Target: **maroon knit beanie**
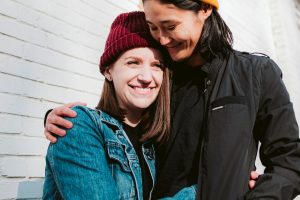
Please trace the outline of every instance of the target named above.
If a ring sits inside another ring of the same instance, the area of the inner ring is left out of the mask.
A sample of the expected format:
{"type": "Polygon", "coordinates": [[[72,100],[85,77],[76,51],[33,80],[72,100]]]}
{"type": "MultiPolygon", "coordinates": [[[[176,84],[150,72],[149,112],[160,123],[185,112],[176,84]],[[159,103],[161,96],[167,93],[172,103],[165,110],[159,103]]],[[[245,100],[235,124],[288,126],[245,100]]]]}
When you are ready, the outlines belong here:
{"type": "Polygon", "coordinates": [[[147,47],[158,48],[160,47],[159,43],[154,40],[151,35],[149,29],[148,25],[147,25],[144,12],[134,11],[135,12],[124,13],[119,15],[114,21],[111,26],[110,32],[106,41],[105,48],[100,60],[100,71],[103,75],[105,68],[117,60],[120,55],[126,51],[134,48],[143,47],[147,47]]]}

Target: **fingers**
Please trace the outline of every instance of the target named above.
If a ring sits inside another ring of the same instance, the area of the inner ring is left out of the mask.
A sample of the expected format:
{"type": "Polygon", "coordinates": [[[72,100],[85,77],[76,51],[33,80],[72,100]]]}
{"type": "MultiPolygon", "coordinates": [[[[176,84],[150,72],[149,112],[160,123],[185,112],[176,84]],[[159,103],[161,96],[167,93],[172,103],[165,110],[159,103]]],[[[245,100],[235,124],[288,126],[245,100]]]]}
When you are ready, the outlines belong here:
{"type": "Polygon", "coordinates": [[[55,137],[49,132],[45,129],[44,132],[44,134],[47,139],[48,140],[52,143],[56,143],[57,139],[56,137],[55,137]]]}
{"type": "Polygon", "coordinates": [[[253,189],[256,183],[256,181],[254,180],[250,180],[249,183],[249,188],[252,189],[253,189]]]}
{"type": "Polygon", "coordinates": [[[50,119],[51,117],[55,119],[55,118],[59,116],[71,117],[73,117],[71,118],[76,117],[77,113],[74,111],[70,109],[72,108],[65,106],[61,106],[59,107],[58,107],[54,109],[49,113],[48,118],[50,119]]]}
{"type": "Polygon", "coordinates": [[[72,123],[69,121],[63,118],[65,116],[70,117],[74,117],[76,116],[76,112],[65,106],[61,106],[52,110],[48,115],[45,126],[44,134],[49,141],[53,143],[55,143],[57,140],[56,135],[60,136],[64,136],[66,133],[66,131],[62,128],[66,128],[68,129],[72,127],[72,123]]]}
{"type": "Polygon", "coordinates": [[[255,171],[251,171],[250,178],[252,180],[257,180],[260,174],[255,171]]]}
{"type": "Polygon", "coordinates": [[[88,105],[84,102],[76,101],[78,102],[74,102],[63,105],[69,108],[71,108],[78,105],[85,106],[86,106],[88,105]]]}
{"type": "MultiPolygon", "coordinates": [[[[68,116],[68,117],[72,114],[68,111],[55,111],[53,110],[48,116],[47,120],[46,121],[46,128],[48,129],[50,124],[57,126],[58,126],[69,129],[70,128],[74,125],[69,121],[60,116],[68,116]]],[[[73,115],[75,118],[76,114],[77,113],[71,110],[70,111],[74,112],[73,115]]],[[[53,130],[49,130],[47,131],[53,132],[53,130]]]]}
{"type": "Polygon", "coordinates": [[[57,140],[56,135],[61,136],[65,136],[66,132],[63,128],[69,129],[74,125],[69,121],[63,118],[64,117],[72,117],[70,118],[76,117],[77,113],[75,111],[71,110],[71,108],[77,105],[79,105],[86,106],[87,104],[83,102],[72,102],[74,103],[69,103],[59,107],[55,108],[48,114],[45,126],[44,134],[45,136],[50,142],[55,143],[57,140]]]}
{"type": "Polygon", "coordinates": [[[255,186],[257,180],[260,175],[260,174],[255,171],[251,171],[250,176],[249,184],[248,184],[250,189],[253,189],[255,186]]]}
{"type": "Polygon", "coordinates": [[[50,133],[51,133],[51,135],[65,136],[66,132],[66,131],[53,124],[47,124],[45,128],[45,132],[46,131],[50,133]]]}

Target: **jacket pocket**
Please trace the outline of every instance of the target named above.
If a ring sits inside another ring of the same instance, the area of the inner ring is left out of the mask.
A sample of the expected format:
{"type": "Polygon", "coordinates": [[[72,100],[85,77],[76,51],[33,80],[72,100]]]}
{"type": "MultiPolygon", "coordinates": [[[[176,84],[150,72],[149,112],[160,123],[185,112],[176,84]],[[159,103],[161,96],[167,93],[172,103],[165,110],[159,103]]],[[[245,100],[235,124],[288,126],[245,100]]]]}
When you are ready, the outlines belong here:
{"type": "Polygon", "coordinates": [[[227,96],[215,100],[212,104],[210,116],[207,127],[207,136],[205,150],[206,178],[205,180],[208,186],[208,192],[211,199],[236,199],[243,194],[248,188],[247,184],[249,175],[248,173],[249,147],[252,134],[249,110],[245,96],[227,96]]]}
{"type": "Polygon", "coordinates": [[[125,172],[129,172],[131,171],[127,157],[125,153],[125,151],[122,145],[116,142],[111,141],[107,141],[106,143],[108,156],[111,160],[113,162],[117,162],[125,172]]]}
{"type": "Polygon", "coordinates": [[[213,111],[224,107],[225,106],[231,104],[240,104],[244,105],[246,104],[246,100],[245,96],[226,96],[215,100],[215,101],[212,102],[211,107],[213,111]]]}

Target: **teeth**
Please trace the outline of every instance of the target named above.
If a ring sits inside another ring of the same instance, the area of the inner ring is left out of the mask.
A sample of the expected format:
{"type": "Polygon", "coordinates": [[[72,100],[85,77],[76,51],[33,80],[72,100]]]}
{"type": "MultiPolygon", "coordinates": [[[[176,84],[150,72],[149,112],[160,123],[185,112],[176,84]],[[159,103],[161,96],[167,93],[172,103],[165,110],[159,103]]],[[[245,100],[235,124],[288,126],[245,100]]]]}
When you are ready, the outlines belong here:
{"type": "Polygon", "coordinates": [[[152,89],[148,88],[135,87],[135,89],[143,92],[150,91],[152,89]]]}

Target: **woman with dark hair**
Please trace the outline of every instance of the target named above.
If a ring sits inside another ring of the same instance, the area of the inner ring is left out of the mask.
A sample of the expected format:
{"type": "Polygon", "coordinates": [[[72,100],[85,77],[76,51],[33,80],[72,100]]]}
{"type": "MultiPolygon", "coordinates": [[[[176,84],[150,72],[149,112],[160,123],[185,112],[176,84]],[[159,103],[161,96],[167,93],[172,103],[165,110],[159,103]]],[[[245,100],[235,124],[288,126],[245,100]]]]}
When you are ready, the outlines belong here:
{"type": "MultiPolygon", "coordinates": [[[[217,0],[143,0],[146,20],[150,28],[151,35],[165,47],[175,64],[172,67],[171,116],[171,134],[167,141],[157,148],[158,164],[157,179],[153,195],[155,199],[163,197],[172,197],[189,186],[198,184],[197,198],[203,200],[264,199],[292,199],[300,193],[300,151],[299,132],[292,105],[287,91],[281,79],[281,72],[279,68],[270,58],[232,50],[232,33],[220,16],[217,10],[219,5],[217,0]],[[255,168],[255,161],[259,142],[261,142],[260,155],[262,163],[266,168],[264,174],[259,177],[254,188],[250,191],[248,185],[249,175],[255,168]]],[[[50,141],[56,141],[51,133],[63,135],[65,133],[55,130],[59,124],[65,128],[68,122],[60,120],[63,109],[66,116],[76,116],[65,107],[51,111],[47,121],[45,134],[50,141]]]]}

